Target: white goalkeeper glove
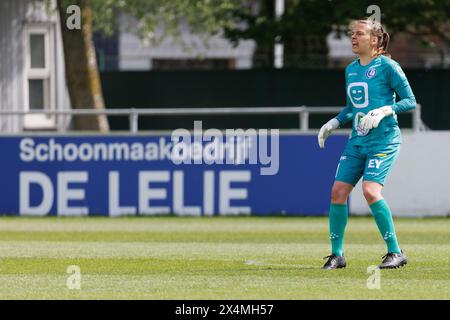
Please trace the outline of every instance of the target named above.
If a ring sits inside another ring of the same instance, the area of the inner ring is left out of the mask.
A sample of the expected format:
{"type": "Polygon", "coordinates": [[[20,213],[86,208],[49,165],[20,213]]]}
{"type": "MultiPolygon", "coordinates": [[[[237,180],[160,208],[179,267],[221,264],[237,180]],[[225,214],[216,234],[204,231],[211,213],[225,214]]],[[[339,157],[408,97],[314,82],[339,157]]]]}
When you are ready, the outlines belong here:
{"type": "Polygon", "coordinates": [[[318,136],[318,143],[320,147],[320,148],[324,148],[325,141],[331,134],[334,130],[338,128],[340,123],[339,122],[336,118],[333,118],[323,125],[320,130],[318,136]]]}
{"type": "Polygon", "coordinates": [[[359,124],[359,127],[364,130],[370,130],[374,128],[377,128],[379,124],[384,117],[389,116],[394,114],[394,112],[391,106],[386,106],[372,110],[362,118],[359,124]]]}

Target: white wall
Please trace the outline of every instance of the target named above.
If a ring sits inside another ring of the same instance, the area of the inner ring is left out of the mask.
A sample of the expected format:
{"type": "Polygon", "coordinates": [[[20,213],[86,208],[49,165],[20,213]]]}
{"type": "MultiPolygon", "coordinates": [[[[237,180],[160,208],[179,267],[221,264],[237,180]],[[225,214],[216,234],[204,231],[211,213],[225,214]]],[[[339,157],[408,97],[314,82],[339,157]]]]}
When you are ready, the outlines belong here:
{"type": "MultiPolygon", "coordinates": [[[[450,131],[431,131],[417,133],[403,132],[403,142],[399,157],[393,167],[384,187],[383,194],[391,209],[394,216],[411,216],[450,215],[450,131]]],[[[353,192],[350,201],[350,213],[355,214],[370,214],[369,208],[362,194],[360,181],[353,192]]]]}

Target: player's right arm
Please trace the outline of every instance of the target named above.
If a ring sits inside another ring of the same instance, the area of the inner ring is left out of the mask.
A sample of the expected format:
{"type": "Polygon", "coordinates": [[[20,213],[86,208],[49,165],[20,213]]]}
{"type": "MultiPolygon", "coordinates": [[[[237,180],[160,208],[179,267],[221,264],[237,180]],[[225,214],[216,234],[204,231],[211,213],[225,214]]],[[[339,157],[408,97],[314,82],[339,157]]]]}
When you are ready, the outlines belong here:
{"type": "Polygon", "coordinates": [[[343,126],[353,119],[352,105],[351,104],[350,100],[347,95],[346,100],[346,107],[335,117],[339,122],[339,126],[341,127],[343,126]]]}
{"type": "MultiPolygon", "coordinates": [[[[323,125],[320,130],[318,136],[318,143],[320,148],[324,148],[325,144],[325,140],[329,137],[334,130],[338,128],[343,126],[350,121],[351,121],[353,116],[351,102],[346,94],[346,107],[334,118],[333,118],[323,125]]],[[[346,83],[347,87],[347,68],[345,73],[346,83]]]]}

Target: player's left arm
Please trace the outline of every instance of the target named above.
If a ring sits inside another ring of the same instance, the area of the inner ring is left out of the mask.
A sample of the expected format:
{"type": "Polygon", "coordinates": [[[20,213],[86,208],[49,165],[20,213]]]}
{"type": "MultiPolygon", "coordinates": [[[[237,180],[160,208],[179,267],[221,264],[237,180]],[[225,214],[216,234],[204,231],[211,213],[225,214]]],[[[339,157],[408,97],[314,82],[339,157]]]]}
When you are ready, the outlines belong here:
{"type": "Polygon", "coordinates": [[[388,70],[388,79],[390,87],[397,93],[400,98],[400,100],[392,105],[380,107],[371,111],[361,119],[360,125],[363,129],[368,130],[378,127],[379,124],[384,117],[392,116],[396,113],[406,112],[415,108],[416,106],[416,100],[405,74],[399,65],[390,64],[388,70]]]}
{"type": "Polygon", "coordinates": [[[400,100],[391,106],[393,112],[397,113],[406,112],[412,110],[416,107],[416,100],[412,90],[405,74],[399,65],[391,65],[390,68],[389,80],[391,88],[397,93],[400,98],[400,100]]]}

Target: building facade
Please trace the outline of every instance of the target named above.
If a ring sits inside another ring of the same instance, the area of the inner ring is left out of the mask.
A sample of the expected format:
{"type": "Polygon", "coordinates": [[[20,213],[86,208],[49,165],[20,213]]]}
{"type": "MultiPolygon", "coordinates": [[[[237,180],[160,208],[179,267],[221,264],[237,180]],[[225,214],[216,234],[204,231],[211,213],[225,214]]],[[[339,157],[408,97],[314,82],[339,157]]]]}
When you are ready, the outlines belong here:
{"type": "Polygon", "coordinates": [[[125,15],[120,15],[120,31],[118,37],[118,52],[119,58],[118,64],[119,70],[159,70],[182,69],[248,69],[252,67],[252,61],[255,48],[255,42],[251,40],[245,41],[240,41],[238,45],[234,46],[227,40],[219,35],[204,37],[200,35],[192,34],[187,27],[182,28],[181,33],[181,41],[176,41],[172,38],[168,37],[158,44],[151,43],[147,43],[140,38],[137,33],[137,23],[132,17],[125,15]]]}
{"type": "Polygon", "coordinates": [[[35,113],[41,110],[62,110],[70,108],[70,103],[66,86],[65,76],[64,57],[59,19],[57,13],[50,13],[43,3],[30,0],[1,0],[0,5],[0,107],[1,112],[9,111],[34,111],[33,114],[27,114],[23,116],[15,116],[3,114],[0,117],[0,133],[12,133],[30,130],[59,130],[67,126],[67,122],[57,117],[35,113]]]}

